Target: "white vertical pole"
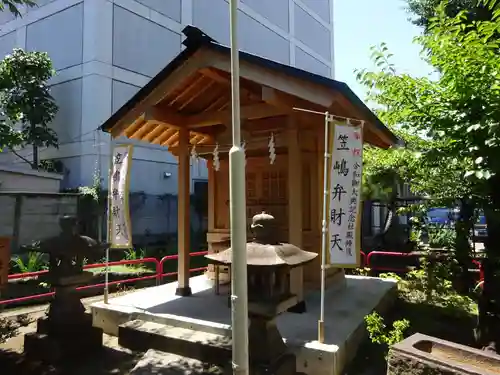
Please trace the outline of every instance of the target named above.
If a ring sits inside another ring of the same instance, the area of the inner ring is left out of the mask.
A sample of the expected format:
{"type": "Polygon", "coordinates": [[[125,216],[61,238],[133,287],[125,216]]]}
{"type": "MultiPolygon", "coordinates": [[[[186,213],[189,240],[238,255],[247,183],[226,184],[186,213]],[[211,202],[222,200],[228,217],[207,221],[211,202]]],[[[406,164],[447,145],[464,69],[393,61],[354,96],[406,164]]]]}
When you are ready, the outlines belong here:
{"type": "MultiPolygon", "coordinates": [[[[101,131],[97,129],[98,156],[98,160],[97,163],[99,184],[99,188],[102,189],[102,182],[103,184],[102,177],[102,144],[101,131]]],[[[98,240],[101,244],[103,241],[103,235],[102,230],[103,218],[102,211],[100,211],[101,198],[99,195],[98,200],[98,218],[97,216],[98,222],[98,240]]]]}
{"type": "Polygon", "coordinates": [[[232,113],[232,147],[229,152],[230,170],[229,174],[230,190],[230,222],[232,257],[232,270],[231,275],[232,293],[231,297],[232,307],[232,347],[233,375],[248,375],[249,366],[248,359],[248,312],[246,243],[247,237],[246,210],[245,173],[245,153],[241,146],[240,111],[239,53],[237,35],[237,22],[238,0],[230,0],[230,31],[231,65],[232,113]]]}
{"type": "Polygon", "coordinates": [[[109,264],[110,252],[109,248],[111,239],[110,236],[111,226],[111,220],[110,216],[111,214],[110,209],[112,193],[110,188],[111,184],[110,182],[112,177],[113,165],[113,139],[111,136],[110,143],[110,163],[108,175],[108,186],[107,209],[107,221],[106,242],[108,245],[106,249],[105,258],[105,264],[106,262],[105,271],[105,276],[104,299],[104,303],[108,305],[109,297],[109,264]]]}
{"type": "Polygon", "coordinates": [[[324,191],[323,200],[322,236],[321,261],[321,284],[320,307],[320,318],[318,322],[318,341],[323,344],[324,341],[324,329],[325,307],[326,267],[327,240],[328,206],[328,200],[329,194],[327,177],[328,179],[328,161],[331,156],[328,152],[329,140],[329,127],[330,117],[328,112],[325,113],[324,128],[324,135],[325,139],[324,144],[324,158],[323,187],[324,191]]]}

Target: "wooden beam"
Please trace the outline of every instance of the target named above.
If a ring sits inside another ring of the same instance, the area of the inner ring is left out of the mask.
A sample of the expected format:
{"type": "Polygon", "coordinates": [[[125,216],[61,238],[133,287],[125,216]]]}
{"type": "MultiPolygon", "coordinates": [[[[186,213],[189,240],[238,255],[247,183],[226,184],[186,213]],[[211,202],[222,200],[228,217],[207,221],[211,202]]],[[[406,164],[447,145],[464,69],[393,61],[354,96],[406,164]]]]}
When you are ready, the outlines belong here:
{"type": "MultiPolygon", "coordinates": [[[[198,115],[190,116],[187,122],[188,127],[192,129],[202,127],[230,122],[231,120],[232,110],[226,110],[224,111],[218,111],[203,113],[198,115]]],[[[249,120],[270,117],[280,116],[286,114],[287,111],[270,105],[265,103],[255,104],[241,107],[240,111],[242,120],[249,120]]]]}
{"type": "Polygon", "coordinates": [[[209,81],[209,83],[208,83],[201,88],[200,88],[185,101],[183,103],[179,108],[179,110],[183,110],[185,107],[191,103],[206,91],[209,89],[211,89],[214,84],[214,82],[213,81],[209,81]]]}
{"type": "Polygon", "coordinates": [[[230,78],[228,78],[210,68],[202,68],[204,69],[200,69],[200,72],[207,77],[211,78],[213,80],[218,83],[225,85],[230,85],[230,78]]]}
{"type": "Polygon", "coordinates": [[[133,134],[138,130],[144,125],[144,120],[143,116],[138,117],[133,123],[126,128],[123,134],[124,136],[129,137],[133,134]]]}
{"type": "MultiPolygon", "coordinates": [[[[145,120],[163,123],[176,128],[187,127],[190,129],[195,129],[214,125],[218,125],[230,121],[231,117],[231,110],[204,112],[196,115],[184,116],[166,109],[161,109],[156,107],[147,110],[145,114],[145,120]]],[[[292,111],[284,108],[278,108],[265,103],[260,103],[241,107],[241,118],[247,120],[271,117],[280,116],[288,113],[292,111]]]]}
{"type": "Polygon", "coordinates": [[[175,88],[182,84],[185,79],[205,67],[209,66],[208,59],[211,54],[204,50],[200,50],[174,71],[146,97],[139,102],[115,124],[111,130],[112,136],[116,138],[121,135],[126,127],[137,119],[145,111],[148,106],[156,105],[158,103],[170,92],[175,88]]]}
{"type": "Polygon", "coordinates": [[[162,124],[157,124],[155,128],[147,134],[146,135],[142,137],[142,140],[149,142],[151,142],[160,135],[166,130],[166,126],[162,124]]]}
{"type": "Polygon", "coordinates": [[[175,103],[181,98],[182,98],[187,95],[189,95],[190,91],[194,89],[197,85],[203,81],[204,77],[203,75],[200,75],[190,84],[179,93],[173,100],[169,102],[169,105],[171,105],[175,103]]]}
{"type": "MultiPolygon", "coordinates": [[[[333,101],[333,91],[326,88],[321,85],[314,84],[307,81],[292,77],[289,75],[264,68],[244,61],[240,61],[240,76],[246,79],[259,84],[271,87],[297,97],[319,105],[328,109],[333,101]]],[[[210,53],[220,56],[213,59],[213,67],[229,73],[231,69],[229,57],[211,50],[210,53]]]]}
{"type": "Polygon", "coordinates": [[[152,131],[155,125],[150,122],[144,122],[134,133],[127,137],[130,139],[135,139],[140,140],[147,134],[151,131],[152,131]]]}
{"type": "MultiPolygon", "coordinates": [[[[298,98],[293,97],[268,86],[262,86],[262,100],[267,103],[280,108],[285,108],[292,109],[292,111],[294,107],[300,107],[298,98]]],[[[304,103],[304,100],[299,102],[304,103]]]]}
{"type": "Polygon", "coordinates": [[[171,109],[167,108],[161,108],[154,106],[149,107],[144,113],[144,117],[145,121],[153,121],[162,123],[178,128],[182,127],[185,123],[186,117],[171,109]]]}
{"type": "Polygon", "coordinates": [[[189,142],[189,130],[185,128],[179,129],[179,146],[178,153],[179,157],[178,172],[178,259],[178,287],[176,291],[176,295],[187,296],[191,295],[191,290],[189,284],[190,275],[189,270],[190,266],[190,165],[189,142]]]}
{"type": "Polygon", "coordinates": [[[178,131],[178,129],[174,128],[168,128],[170,129],[166,130],[157,137],[150,143],[154,144],[158,144],[161,145],[166,141],[178,131]]]}
{"type": "Polygon", "coordinates": [[[176,143],[178,142],[179,138],[179,131],[175,133],[169,138],[164,142],[160,145],[164,146],[171,147],[176,143]]]}
{"type": "MultiPolygon", "coordinates": [[[[228,77],[222,74],[216,70],[209,68],[205,68],[200,70],[202,74],[216,82],[225,86],[229,87],[231,84],[230,76],[228,77]]],[[[252,100],[256,100],[260,101],[261,97],[260,92],[257,92],[240,80],[240,88],[243,94],[248,95],[252,100]]]]}
{"type": "MultiPolygon", "coordinates": [[[[297,247],[302,248],[303,237],[303,219],[302,174],[302,156],[299,138],[300,136],[298,129],[298,125],[294,116],[290,115],[288,119],[287,137],[288,149],[288,214],[289,242],[297,247]]],[[[290,284],[291,292],[297,296],[301,303],[304,299],[303,272],[303,267],[296,267],[290,271],[290,284]]]]}

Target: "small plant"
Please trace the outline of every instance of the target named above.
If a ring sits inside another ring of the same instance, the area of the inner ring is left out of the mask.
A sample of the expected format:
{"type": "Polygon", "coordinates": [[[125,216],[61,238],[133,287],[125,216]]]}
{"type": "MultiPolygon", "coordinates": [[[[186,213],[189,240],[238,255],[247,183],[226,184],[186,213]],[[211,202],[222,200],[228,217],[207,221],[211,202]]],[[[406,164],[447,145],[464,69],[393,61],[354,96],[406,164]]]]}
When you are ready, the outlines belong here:
{"type": "MultiPolygon", "coordinates": [[[[472,315],[477,313],[477,304],[469,296],[459,294],[453,287],[452,282],[448,279],[452,273],[453,262],[429,262],[428,257],[424,257],[421,261],[422,269],[412,271],[406,274],[405,278],[398,278],[398,285],[399,295],[402,300],[411,303],[422,303],[439,307],[444,308],[449,316],[454,316],[472,315]]],[[[386,274],[385,276],[393,278],[391,274],[386,274]]]]}
{"type": "Polygon", "coordinates": [[[369,276],[370,274],[371,269],[366,267],[362,268],[355,268],[350,270],[350,273],[353,275],[365,276],[369,276]]]}
{"type": "Polygon", "coordinates": [[[35,272],[48,269],[48,265],[44,258],[42,254],[37,252],[29,252],[26,258],[19,256],[12,260],[14,268],[17,272],[22,273],[35,272]]]}
{"type": "Polygon", "coordinates": [[[130,248],[125,251],[125,259],[128,260],[134,260],[143,259],[145,255],[145,253],[144,249],[140,249],[136,250],[135,248],[130,248]]]}
{"type": "Polygon", "coordinates": [[[383,318],[377,312],[373,312],[364,318],[369,336],[372,343],[381,345],[384,349],[384,352],[386,356],[390,347],[391,346],[403,340],[405,331],[409,328],[410,324],[408,320],[405,319],[393,321],[392,329],[388,330],[383,318]]]}
{"type": "Polygon", "coordinates": [[[454,248],[455,244],[456,234],[455,230],[446,227],[441,225],[428,225],[428,241],[429,247],[434,248],[441,248],[450,249],[454,248]]]}

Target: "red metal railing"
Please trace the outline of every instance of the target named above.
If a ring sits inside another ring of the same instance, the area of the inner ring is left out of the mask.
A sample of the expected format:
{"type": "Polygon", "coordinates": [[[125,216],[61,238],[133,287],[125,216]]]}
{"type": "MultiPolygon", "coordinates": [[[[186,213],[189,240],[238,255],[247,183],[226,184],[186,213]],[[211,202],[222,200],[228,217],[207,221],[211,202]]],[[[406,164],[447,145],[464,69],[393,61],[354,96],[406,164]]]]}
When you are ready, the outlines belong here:
{"type": "MultiPolygon", "coordinates": [[[[164,264],[166,261],[173,260],[178,260],[178,255],[167,255],[162,258],[159,263],[159,272],[160,282],[165,277],[167,277],[177,275],[177,272],[172,272],[164,273],[164,264]]],[[[192,257],[201,256],[208,254],[208,251],[201,251],[199,252],[195,252],[188,254],[192,257]]],[[[190,269],[190,273],[204,270],[208,267],[200,267],[196,268],[190,269]]]]}
{"type": "Polygon", "coordinates": [[[483,281],[484,279],[484,270],[481,262],[476,260],[472,260],[473,264],[476,265],[479,270],[479,282],[483,281]]]}
{"type": "MultiPolygon", "coordinates": [[[[165,277],[175,276],[179,272],[164,272],[164,266],[167,261],[174,260],[178,260],[178,255],[166,255],[158,261],[156,258],[147,258],[131,260],[124,260],[111,262],[107,265],[110,266],[155,263],[155,274],[133,278],[113,281],[108,282],[108,285],[124,284],[134,282],[152,279],[156,279],[156,285],[160,284],[165,277]]],[[[416,255],[410,253],[375,251],[371,252],[367,255],[361,250],[360,268],[368,268],[379,271],[396,272],[407,272],[409,268],[399,268],[380,265],[372,265],[373,258],[377,256],[384,256],[396,258],[408,258],[416,255]]],[[[0,306],[5,305],[53,296],[55,292],[49,292],[45,293],[6,300],[0,300],[0,306]]],[[[47,269],[42,271],[13,274],[8,276],[8,280],[26,279],[49,273],[47,269]]],[[[106,283],[99,283],[97,284],[87,285],[75,288],[77,290],[83,290],[104,287],[106,283]]],[[[484,280],[484,274],[481,263],[477,260],[473,260],[474,265],[478,267],[480,274],[479,281],[484,280]]],[[[85,265],[83,269],[89,269],[106,267],[105,262],[96,264],[85,265]]],[[[206,255],[209,251],[201,251],[188,254],[193,257],[206,255]]],[[[190,273],[206,270],[207,266],[190,269],[190,273]]]]}
{"type": "Polygon", "coordinates": [[[407,272],[408,268],[400,268],[387,266],[383,266],[373,265],[372,261],[375,256],[385,256],[395,258],[408,258],[416,256],[410,253],[393,252],[381,251],[373,251],[368,254],[366,261],[366,267],[370,268],[370,269],[379,271],[396,272],[407,272]]]}
{"type": "MultiPolygon", "coordinates": [[[[151,275],[112,281],[108,282],[108,285],[112,285],[123,284],[145,280],[156,279],[156,285],[160,284],[163,280],[164,277],[173,276],[177,274],[177,272],[172,272],[164,273],[164,265],[167,260],[178,260],[178,255],[170,255],[164,257],[159,261],[155,258],[147,258],[131,260],[125,260],[109,262],[108,266],[126,265],[152,263],[155,263],[155,273],[151,275]]],[[[48,297],[53,296],[55,292],[49,292],[40,294],[27,296],[5,300],[0,300],[0,306],[48,297]]],[[[27,279],[46,274],[50,271],[46,270],[42,270],[42,271],[22,273],[9,275],[7,279],[12,280],[27,279]]],[[[77,287],[76,290],[83,290],[104,287],[106,283],[97,283],[99,284],[94,284],[77,287]]],[[[96,264],[90,264],[83,267],[85,269],[101,268],[106,267],[106,263],[98,263],[96,264]]],[[[208,253],[206,250],[201,252],[190,253],[191,257],[204,255],[208,253]]],[[[204,270],[207,267],[198,267],[198,268],[189,269],[190,273],[204,270]]]]}
{"type": "Polygon", "coordinates": [[[367,259],[366,254],[362,251],[360,251],[360,264],[359,268],[365,268],[365,267],[367,263],[367,259]]]}

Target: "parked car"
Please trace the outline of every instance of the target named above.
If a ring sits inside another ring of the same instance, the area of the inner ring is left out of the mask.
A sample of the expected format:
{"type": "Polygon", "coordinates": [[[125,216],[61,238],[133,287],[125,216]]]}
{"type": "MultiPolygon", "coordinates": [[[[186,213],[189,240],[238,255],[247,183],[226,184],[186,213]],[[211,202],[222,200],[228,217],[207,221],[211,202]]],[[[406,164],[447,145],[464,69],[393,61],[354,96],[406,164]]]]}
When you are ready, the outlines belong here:
{"type": "Polygon", "coordinates": [[[476,242],[480,242],[484,243],[486,238],[487,238],[487,228],[486,219],[484,213],[480,212],[478,216],[478,218],[477,222],[474,226],[474,241],[476,242]]]}
{"type": "Polygon", "coordinates": [[[429,224],[439,225],[446,226],[452,226],[457,219],[458,211],[457,209],[445,208],[430,208],[427,214],[427,219],[429,224]]]}

